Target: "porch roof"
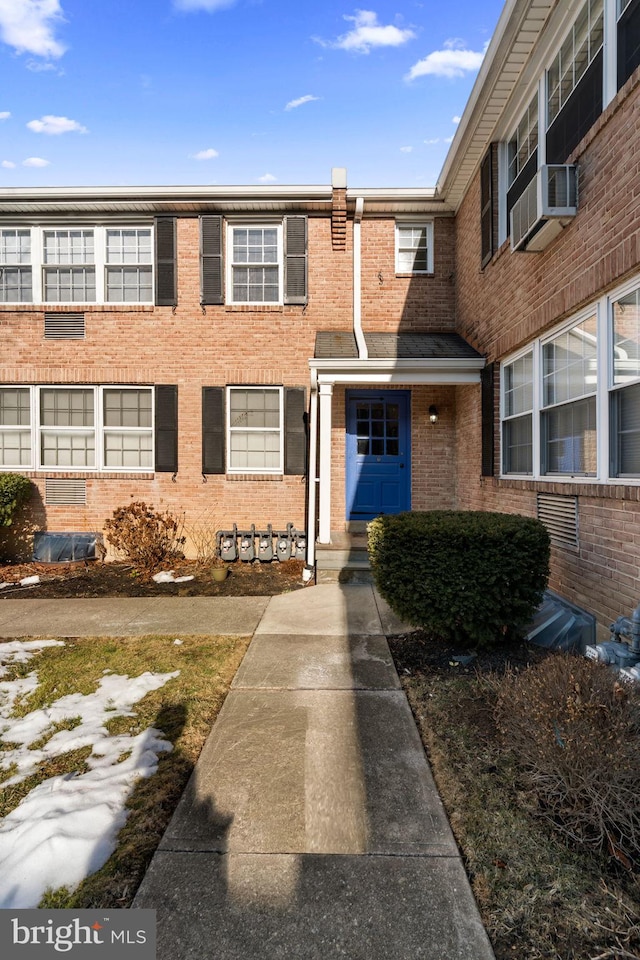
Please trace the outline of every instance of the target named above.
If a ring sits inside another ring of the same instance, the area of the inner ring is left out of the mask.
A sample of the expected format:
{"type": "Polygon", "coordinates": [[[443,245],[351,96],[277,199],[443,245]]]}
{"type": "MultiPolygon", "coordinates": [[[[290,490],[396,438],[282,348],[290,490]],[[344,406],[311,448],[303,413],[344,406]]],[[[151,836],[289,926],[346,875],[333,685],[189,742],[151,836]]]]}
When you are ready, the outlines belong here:
{"type": "MultiPolygon", "coordinates": [[[[369,360],[417,359],[432,360],[440,359],[457,360],[482,360],[481,355],[457,333],[391,333],[365,332],[364,336],[367,347],[369,360]]],[[[355,335],[350,331],[319,331],[316,336],[315,358],[320,360],[343,359],[358,359],[358,353],[355,335]]]]}
{"type": "Polygon", "coordinates": [[[456,384],[479,382],[481,369],[485,366],[485,358],[456,333],[390,333],[372,332],[364,333],[368,357],[360,358],[355,337],[352,331],[319,331],[316,336],[315,355],[309,362],[318,379],[318,383],[371,384],[429,383],[456,384]]]}

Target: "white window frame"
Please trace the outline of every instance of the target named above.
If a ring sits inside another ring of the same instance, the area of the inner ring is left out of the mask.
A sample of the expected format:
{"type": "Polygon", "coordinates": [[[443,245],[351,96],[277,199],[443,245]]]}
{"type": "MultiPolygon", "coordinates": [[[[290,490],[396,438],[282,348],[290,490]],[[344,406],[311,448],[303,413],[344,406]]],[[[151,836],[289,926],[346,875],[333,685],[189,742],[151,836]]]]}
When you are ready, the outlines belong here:
{"type": "Polygon", "coordinates": [[[434,254],[433,245],[434,227],[433,220],[415,219],[417,220],[404,219],[395,222],[395,272],[399,275],[432,275],[434,272],[434,254]],[[427,259],[426,270],[417,270],[415,269],[408,271],[400,264],[400,254],[402,250],[412,249],[401,244],[401,231],[404,229],[424,229],[426,233],[427,259]]]}
{"type": "Polygon", "coordinates": [[[281,306],[284,302],[284,251],[283,224],[282,220],[239,220],[225,219],[226,241],[225,245],[226,251],[225,259],[226,301],[229,305],[247,306],[281,306]],[[239,262],[235,263],[233,259],[234,243],[234,230],[245,230],[258,229],[276,229],[277,259],[277,264],[261,262],[252,265],[256,267],[277,267],[278,285],[278,296],[276,300],[234,300],[234,268],[251,267],[250,263],[239,262]]]}
{"type": "MultiPolygon", "coordinates": [[[[137,473],[144,474],[153,473],[155,469],[155,391],[153,386],[142,384],[109,384],[96,386],[84,384],[55,384],[34,385],[16,384],[1,384],[0,390],[12,390],[25,389],[29,391],[30,422],[29,426],[31,455],[29,464],[15,465],[0,465],[0,471],[12,472],[29,471],[45,472],[49,474],[60,473],[137,473]],[[41,390],[91,391],[93,395],[94,413],[94,422],[92,427],[59,427],[41,424],[40,407],[41,390]],[[53,465],[42,465],[41,448],[41,435],[46,430],[69,434],[93,434],[95,462],[93,466],[53,465]],[[120,427],[104,426],[104,392],[113,391],[144,391],[149,393],[151,398],[151,425],[147,427],[120,427]],[[146,433],[151,439],[150,466],[106,466],[105,438],[108,433],[146,433]]],[[[8,428],[17,431],[26,427],[17,426],[8,428]]],[[[0,426],[0,431],[7,428],[0,426]]]]}
{"type": "Polygon", "coordinates": [[[506,146],[507,182],[509,189],[524,168],[535,151],[539,147],[540,137],[540,125],[539,121],[540,115],[538,90],[534,90],[527,106],[521,114],[513,132],[507,140],[506,146]],[[534,146],[530,149],[522,162],[519,161],[520,149],[520,144],[519,140],[521,133],[526,132],[527,140],[530,141],[532,130],[535,126],[536,132],[536,138],[534,146]],[[515,141],[515,150],[513,158],[509,157],[511,146],[515,141]],[[512,169],[515,162],[515,171],[512,176],[512,169]],[[535,101],[535,110],[532,108],[535,101]]]}
{"type": "Polygon", "coordinates": [[[282,475],[284,471],[284,446],[285,442],[284,423],[284,390],[283,386],[263,385],[259,386],[238,384],[226,386],[226,445],[227,456],[226,473],[231,474],[265,474],[282,475]],[[240,427],[234,428],[231,422],[231,393],[236,390],[267,392],[277,392],[279,399],[279,424],[277,429],[279,434],[279,464],[275,467],[233,467],[231,463],[231,438],[234,431],[241,433],[253,432],[258,433],[275,432],[275,428],[269,427],[260,428],[240,427]]]}
{"type": "MultiPolygon", "coordinates": [[[[31,267],[32,283],[32,296],[30,300],[0,301],[0,305],[17,304],[68,306],[76,309],[81,306],[95,304],[112,306],[123,305],[131,306],[140,305],[152,305],[154,301],[154,282],[155,268],[153,223],[137,222],[118,222],[100,224],[77,222],[53,222],[33,227],[17,222],[3,224],[0,230],[30,230],[30,262],[21,266],[31,267]],[[59,264],[63,267],[85,266],[94,271],[95,277],[95,298],[90,300],[46,300],[45,295],[46,285],[45,276],[46,269],[55,269],[55,262],[45,262],[44,244],[45,240],[45,233],[53,231],[76,231],[92,231],[94,248],[93,261],[85,264],[59,264]],[[127,265],[109,263],[107,257],[107,232],[115,230],[142,230],[149,231],[150,239],[150,261],[127,265]],[[108,300],[107,274],[110,267],[115,268],[122,266],[130,266],[138,268],[150,268],[150,292],[149,299],[125,300],[108,300]]],[[[0,267],[13,265],[0,260],[0,267]]]]}
{"type": "Polygon", "coordinates": [[[618,383],[614,383],[614,328],[613,317],[614,305],[623,298],[636,291],[640,292],[640,274],[593,302],[570,318],[501,361],[500,412],[500,476],[505,479],[535,480],[542,482],[640,486],[640,474],[626,474],[617,476],[616,450],[617,438],[612,428],[614,407],[618,393],[626,387],[640,383],[640,373],[618,383]],[[545,345],[595,314],[597,338],[596,369],[597,381],[595,391],[584,395],[596,397],[596,475],[543,473],[543,438],[542,417],[545,410],[554,409],[544,405],[543,386],[543,350],[545,345]],[[531,474],[506,473],[504,469],[504,424],[511,418],[506,415],[505,392],[506,385],[505,368],[529,352],[533,350],[533,396],[532,429],[533,470],[531,474]]]}
{"type": "Polygon", "coordinates": [[[0,391],[9,390],[26,390],[28,394],[29,420],[29,424],[4,425],[0,423],[0,432],[29,433],[29,447],[30,453],[28,464],[4,464],[0,463],[0,472],[8,472],[26,470],[32,469],[34,461],[34,425],[33,392],[30,386],[23,384],[1,384],[0,391]]]}
{"type": "Polygon", "coordinates": [[[535,472],[536,457],[534,424],[536,413],[536,384],[538,367],[536,353],[532,345],[528,346],[506,360],[501,365],[500,402],[500,443],[501,451],[500,466],[501,474],[510,477],[521,476],[530,479],[535,472]],[[529,416],[531,420],[532,448],[532,470],[521,473],[513,471],[508,472],[504,470],[506,452],[504,440],[504,424],[529,416]],[[507,413],[507,395],[506,372],[507,368],[530,354],[532,358],[532,404],[530,410],[525,410],[514,413],[507,413]]]}
{"type": "MultiPolygon", "coordinates": [[[[591,50],[591,38],[592,26],[590,22],[590,5],[598,2],[598,0],[586,0],[579,8],[563,38],[550,61],[545,72],[545,118],[544,131],[548,131],[550,127],[572,95],[580,81],[602,47],[607,41],[607,26],[608,22],[607,9],[607,2],[611,3],[615,0],[603,0],[603,37],[600,45],[591,50]],[[562,50],[569,38],[574,35],[575,26],[586,8],[589,19],[589,25],[587,33],[589,46],[587,63],[582,75],[576,80],[575,75],[576,48],[574,36],[572,55],[570,61],[571,66],[572,84],[571,89],[565,97],[562,96],[562,80],[569,70],[563,71],[561,62],[562,50]],[[550,101],[551,97],[550,84],[550,73],[560,59],[558,70],[558,86],[559,96],[558,107],[553,117],[550,116],[550,101]]],[[[607,101],[603,90],[603,108],[607,101]]]]}

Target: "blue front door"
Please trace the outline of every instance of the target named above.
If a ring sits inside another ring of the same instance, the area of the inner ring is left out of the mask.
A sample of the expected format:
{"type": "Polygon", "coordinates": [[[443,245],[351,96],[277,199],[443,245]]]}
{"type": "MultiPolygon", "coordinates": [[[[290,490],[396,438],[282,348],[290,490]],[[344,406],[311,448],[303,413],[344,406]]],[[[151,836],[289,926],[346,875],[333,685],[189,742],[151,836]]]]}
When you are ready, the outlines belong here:
{"type": "Polygon", "coordinates": [[[410,509],[410,395],[408,391],[348,391],[347,397],[346,491],[347,497],[346,514],[348,520],[369,520],[382,513],[393,514],[410,509]]]}

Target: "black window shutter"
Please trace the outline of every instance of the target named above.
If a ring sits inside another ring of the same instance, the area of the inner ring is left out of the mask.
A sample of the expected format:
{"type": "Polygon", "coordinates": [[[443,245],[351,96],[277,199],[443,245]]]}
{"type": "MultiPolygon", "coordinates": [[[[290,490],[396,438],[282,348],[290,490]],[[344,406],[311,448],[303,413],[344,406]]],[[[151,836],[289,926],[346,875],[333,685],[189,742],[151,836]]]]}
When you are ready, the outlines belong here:
{"type": "Polygon", "coordinates": [[[285,445],[284,474],[289,475],[306,475],[307,449],[307,429],[306,392],[304,388],[285,388],[285,415],[284,419],[285,433],[285,445]]]}
{"type": "Polygon", "coordinates": [[[284,220],[284,246],[285,250],[284,299],[284,304],[307,304],[307,216],[286,216],[284,220]]]}
{"type": "Polygon", "coordinates": [[[480,170],[481,205],[481,266],[484,267],[491,259],[494,250],[493,195],[493,151],[491,146],[482,162],[480,170]]]}
{"type": "Polygon", "coordinates": [[[202,474],[223,474],[225,470],[225,433],[224,410],[224,387],[202,387],[202,474]]]}
{"type": "Polygon", "coordinates": [[[481,472],[482,476],[494,476],[494,397],[495,364],[489,364],[483,369],[481,375],[481,472]]]}
{"type": "Polygon", "coordinates": [[[155,221],[155,252],[156,262],[155,279],[156,295],[155,304],[161,306],[175,306],[177,301],[176,252],[176,226],[174,217],[158,217],[155,221]]]}
{"type": "Polygon", "coordinates": [[[178,469],[178,387],[174,385],[160,385],[155,387],[155,471],[176,473],[178,469]]]}
{"type": "Polygon", "coordinates": [[[201,227],[201,303],[205,305],[210,304],[222,304],[224,300],[222,226],[222,216],[203,216],[200,221],[201,227]]]}

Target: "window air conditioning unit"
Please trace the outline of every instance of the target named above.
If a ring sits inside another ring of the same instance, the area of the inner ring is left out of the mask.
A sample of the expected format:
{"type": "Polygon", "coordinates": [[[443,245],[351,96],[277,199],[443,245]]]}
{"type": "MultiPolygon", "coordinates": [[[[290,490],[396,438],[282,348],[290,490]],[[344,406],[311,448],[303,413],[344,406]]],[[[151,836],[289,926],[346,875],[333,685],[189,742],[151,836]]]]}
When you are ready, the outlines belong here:
{"type": "Polygon", "coordinates": [[[578,169],[576,165],[542,165],[511,210],[511,245],[512,251],[538,252],[543,250],[558,234],[577,213],[577,195],[578,169]]]}

